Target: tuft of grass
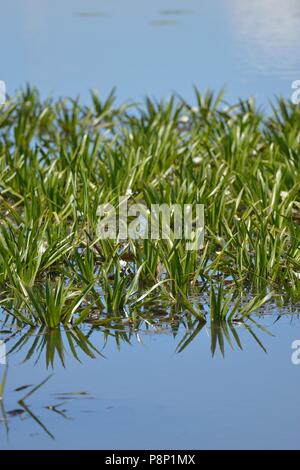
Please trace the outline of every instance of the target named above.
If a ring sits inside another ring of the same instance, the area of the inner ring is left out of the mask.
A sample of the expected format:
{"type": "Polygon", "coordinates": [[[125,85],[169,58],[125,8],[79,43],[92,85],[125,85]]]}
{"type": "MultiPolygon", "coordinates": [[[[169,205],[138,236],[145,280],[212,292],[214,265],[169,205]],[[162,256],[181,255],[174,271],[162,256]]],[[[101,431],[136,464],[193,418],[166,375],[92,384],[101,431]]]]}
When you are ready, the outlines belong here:
{"type": "Polygon", "coordinates": [[[93,322],[97,325],[123,319],[135,323],[147,317],[150,323],[153,303],[167,309],[175,309],[203,324],[209,316],[213,324],[248,318],[271,298],[271,292],[282,298],[282,303],[296,303],[300,298],[300,161],[299,157],[300,109],[287,100],[277,99],[270,115],[263,114],[252,98],[229,106],[224,100],[222,92],[216,95],[209,91],[203,94],[195,88],[194,104],[174,94],[167,102],[146,98],[144,104],[117,105],[114,90],[103,100],[93,90],[90,105],[81,104],[78,99],[41,100],[37,90],[28,86],[0,108],[0,300],[2,320],[20,326],[26,324],[51,328],[93,322]],[[98,240],[96,231],[98,205],[109,202],[117,207],[120,195],[127,195],[129,203],[144,203],[149,209],[152,204],[203,204],[205,208],[205,246],[197,251],[186,251],[184,241],[175,239],[174,233],[160,240],[98,240]],[[209,295],[209,312],[202,307],[209,295]],[[245,304],[241,298],[250,296],[251,300],[245,304]]]}

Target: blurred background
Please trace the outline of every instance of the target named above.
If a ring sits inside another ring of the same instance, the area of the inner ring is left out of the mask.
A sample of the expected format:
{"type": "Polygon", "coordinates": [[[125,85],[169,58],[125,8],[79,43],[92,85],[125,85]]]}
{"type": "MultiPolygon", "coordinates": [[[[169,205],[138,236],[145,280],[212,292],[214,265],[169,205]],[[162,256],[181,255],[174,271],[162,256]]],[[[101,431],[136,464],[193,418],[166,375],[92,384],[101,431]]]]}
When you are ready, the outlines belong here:
{"type": "Polygon", "coordinates": [[[193,97],[193,83],[202,91],[208,88],[218,91],[224,86],[227,98],[231,101],[239,97],[255,96],[260,103],[265,103],[276,94],[291,97],[291,82],[300,78],[300,55],[298,51],[300,35],[300,0],[294,0],[160,0],[55,0],[11,0],[1,3],[1,15],[0,42],[1,48],[0,79],[6,82],[8,94],[12,95],[19,87],[29,83],[38,87],[42,94],[77,96],[87,99],[90,89],[95,88],[105,95],[116,85],[119,101],[130,99],[141,100],[145,94],[159,98],[166,97],[174,90],[189,100],[193,97]]]}

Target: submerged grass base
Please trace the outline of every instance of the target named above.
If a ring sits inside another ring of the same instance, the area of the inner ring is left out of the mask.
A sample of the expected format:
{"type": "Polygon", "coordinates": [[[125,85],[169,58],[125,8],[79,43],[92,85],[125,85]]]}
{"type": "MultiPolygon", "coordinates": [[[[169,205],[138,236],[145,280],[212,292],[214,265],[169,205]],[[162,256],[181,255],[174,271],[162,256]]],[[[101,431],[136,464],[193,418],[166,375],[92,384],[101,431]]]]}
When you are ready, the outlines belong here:
{"type": "Polygon", "coordinates": [[[212,322],[242,319],[261,306],[274,295],[277,303],[296,302],[300,297],[300,108],[279,98],[270,115],[264,115],[251,100],[225,107],[222,96],[202,95],[195,89],[197,107],[192,107],[181,99],[173,97],[166,103],[147,99],[143,105],[116,106],[113,93],[103,103],[93,92],[90,106],[81,105],[79,101],[68,99],[41,101],[36,90],[28,88],[0,108],[0,272],[2,319],[7,322],[34,326],[41,324],[53,328],[62,323],[75,325],[84,322],[100,325],[125,317],[132,324],[140,318],[155,318],[162,310],[172,319],[186,311],[204,324],[209,314],[212,322]],[[99,203],[116,203],[125,193],[132,202],[147,204],[205,204],[205,246],[199,251],[186,251],[184,242],[171,236],[168,240],[142,240],[138,241],[100,240],[96,232],[99,203]],[[201,295],[209,295],[209,312],[202,306],[201,295]],[[247,302],[243,300],[245,291],[253,297],[247,302]]]}

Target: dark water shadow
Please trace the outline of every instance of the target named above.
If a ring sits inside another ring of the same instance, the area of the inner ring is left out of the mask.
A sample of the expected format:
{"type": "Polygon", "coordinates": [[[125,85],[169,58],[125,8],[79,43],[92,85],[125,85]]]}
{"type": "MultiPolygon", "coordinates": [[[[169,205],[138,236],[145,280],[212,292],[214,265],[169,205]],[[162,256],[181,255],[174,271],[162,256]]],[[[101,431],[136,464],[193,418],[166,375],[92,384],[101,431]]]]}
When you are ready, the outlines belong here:
{"type": "Polygon", "coordinates": [[[150,25],[156,27],[173,26],[178,24],[178,21],[172,20],[153,20],[149,22],[150,25]]]}
{"type": "Polygon", "coordinates": [[[159,14],[163,16],[175,16],[186,15],[190,15],[194,13],[194,11],[190,9],[163,9],[165,10],[160,10],[159,14]]]}
{"type": "MultiPolygon", "coordinates": [[[[15,406],[7,411],[5,404],[5,398],[3,395],[0,400],[0,420],[4,425],[7,443],[9,443],[9,435],[11,420],[17,418],[23,421],[29,419],[33,420],[36,424],[51,440],[55,440],[55,435],[50,430],[46,423],[39,416],[39,411],[35,405],[33,408],[32,404],[28,403],[28,400],[51,379],[53,375],[48,375],[43,381],[36,385],[22,385],[12,392],[19,392],[30,389],[20,398],[16,398],[15,406]]],[[[60,401],[61,397],[57,395],[53,398],[48,398],[49,402],[43,406],[44,409],[55,414],[60,417],[67,420],[73,419],[68,415],[68,411],[64,407],[68,400],[73,400],[82,398],[88,396],[88,393],[84,391],[79,392],[66,392],[62,393],[64,401],[60,401]],[[51,399],[51,405],[49,403],[51,399]]],[[[44,395],[44,400],[46,400],[45,393],[44,395]]],[[[5,376],[7,373],[7,367],[6,369],[5,376]]]]}
{"type": "Polygon", "coordinates": [[[80,12],[75,12],[74,15],[78,17],[85,18],[93,18],[106,17],[107,15],[107,13],[102,11],[84,11],[80,12]]]}

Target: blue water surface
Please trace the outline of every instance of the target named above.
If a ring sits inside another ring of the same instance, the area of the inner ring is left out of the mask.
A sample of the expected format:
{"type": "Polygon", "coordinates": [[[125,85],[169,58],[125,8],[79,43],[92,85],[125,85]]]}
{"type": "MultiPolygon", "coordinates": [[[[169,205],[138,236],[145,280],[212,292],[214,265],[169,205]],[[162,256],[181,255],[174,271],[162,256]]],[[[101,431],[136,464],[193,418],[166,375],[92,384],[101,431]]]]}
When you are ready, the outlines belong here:
{"type": "MultiPolygon", "coordinates": [[[[65,369],[58,358],[53,369],[46,369],[45,350],[37,362],[37,351],[26,363],[24,348],[9,356],[6,387],[0,417],[0,449],[76,449],[81,448],[132,449],[299,448],[300,398],[300,366],[291,364],[292,342],[300,338],[299,321],[290,315],[282,317],[277,323],[273,314],[262,321],[273,336],[257,328],[256,332],[267,351],[263,350],[246,328],[238,328],[243,350],[235,344],[233,351],[227,344],[224,359],[218,349],[212,358],[209,326],[205,329],[180,354],[174,351],[185,331],[180,331],[175,339],[169,330],[157,334],[141,333],[132,339],[132,344],[121,342],[119,351],[112,337],[101,355],[94,359],[79,353],[81,364],[69,353],[65,369]],[[22,411],[18,401],[29,389],[17,392],[15,388],[28,384],[38,385],[53,371],[52,378],[26,400],[30,413],[22,411]],[[59,413],[51,407],[58,406],[59,413]]],[[[5,80],[10,95],[27,83],[37,86],[43,95],[82,97],[87,101],[89,89],[97,88],[103,96],[116,86],[119,101],[140,100],[147,94],[155,98],[166,97],[173,91],[193,101],[193,83],[203,92],[208,88],[219,91],[224,85],[229,102],[241,97],[255,96],[259,104],[266,105],[275,94],[291,97],[291,83],[300,78],[300,2],[295,0],[151,0],[11,0],[1,4],[0,51],[0,80],[5,80]]],[[[97,347],[103,348],[103,334],[96,330],[91,337],[97,347]]],[[[4,366],[0,365],[0,375],[4,373],[4,366]]]]}
{"type": "Polygon", "coordinates": [[[123,101],[130,99],[141,100],[146,93],[156,98],[167,97],[173,90],[192,101],[194,83],[202,92],[208,88],[218,90],[224,86],[227,98],[231,101],[241,97],[255,96],[259,102],[264,104],[277,93],[290,98],[292,81],[300,79],[300,57],[298,49],[300,34],[300,4],[298,0],[208,0],[90,0],[11,0],[1,4],[0,45],[1,49],[0,79],[5,81],[10,95],[27,82],[38,87],[45,94],[79,96],[87,100],[89,88],[97,88],[104,96],[116,85],[119,99],[123,101]]]}

